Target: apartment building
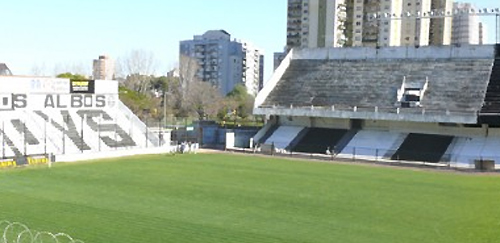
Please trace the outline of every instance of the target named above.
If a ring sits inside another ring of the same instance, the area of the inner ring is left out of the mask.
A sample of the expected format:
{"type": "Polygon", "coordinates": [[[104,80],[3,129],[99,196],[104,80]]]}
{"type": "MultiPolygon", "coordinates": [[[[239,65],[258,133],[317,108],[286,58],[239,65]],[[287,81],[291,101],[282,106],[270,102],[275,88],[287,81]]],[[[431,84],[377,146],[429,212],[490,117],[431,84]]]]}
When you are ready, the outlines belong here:
{"type": "Polygon", "coordinates": [[[375,0],[371,1],[355,0],[351,0],[348,4],[348,18],[347,25],[353,25],[346,28],[351,31],[348,35],[350,46],[397,46],[400,44],[401,24],[401,19],[392,17],[401,16],[402,6],[402,0],[375,0]],[[374,14],[379,14],[384,12],[383,18],[373,18],[374,14]]]}
{"type": "MultiPolygon", "coordinates": [[[[180,60],[182,60],[182,56],[190,57],[196,60],[196,75],[199,80],[208,82],[217,87],[222,95],[225,95],[233,90],[237,84],[242,84],[246,86],[249,94],[256,95],[263,80],[263,55],[261,50],[250,44],[241,40],[231,39],[231,35],[227,32],[223,30],[210,30],[201,35],[197,35],[191,40],[180,41],[180,60]]],[[[180,70],[184,70],[183,65],[189,65],[180,61],[180,70]]]]}
{"type": "Polygon", "coordinates": [[[287,35],[287,51],[296,47],[306,48],[329,47],[340,47],[344,45],[345,40],[343,28],[346,17],[345,14],[345,0],[288,0],[287,35]]]}
{"type": "Polygon", "coordinates": [[[115,66],[114,62],[110,57],[105,55],[102,55],[98,57],[98,59],[93,59],[93,71],[92,73],[93,79],[98,80],[113,80],[114,78],[115,70],[115,66]]]}
{"type": "Polygon", "coordinates": [[[264,76],[264,54],[262,50],[252,44],[248,42],[242,42],[242,50],[244,54],[243,58],[243,65],[244,69],[242,82],[245,84],[248,93],[256,96],[257,94],[263,86],[264,76]]]}
{"type": "Polygon", "coordinates": [[[431,5],[431,10],[432,12],[442,16],[438,18],[430,18],[429,45],[439,46],[444,45],[451,45],[452,24],[453,18],[450,13],[453,13],[453,0],[432,0],[431,5]]]}
{"type": "Polygon", "coordinates": [[[278,52],[274,54],[275,70],[288,51],[295,47],[319,47],[368,46],[415,46],[438,45],[449,45],[452,41],[452,24],[456,23],[452,16],[454,6],[453,0],[313,0],[288,0],[287,45],[284,52],[278,52]]]}
{"type": "Polygon", "coordinates": [[[480,42],[479,16],[471,14],[469,14],[472,10],[476,12],[476,7],[469,3],[454,3],[454,9],[459,13],[453,16],[452,39],[452,44],[479,44],[480,42]]]}
{"type": "Polygon", "coordinates": [[[481,22],[479,22],[478,31],[479,29],[479,45],[483,45],[486,44],[487,40],[487,30],[485,25],[481,22]]]}
{"type": "Polygon", "coordinates": [[[427,13],[431,11],[431,0],[404,0],[402,9],[404,14],[416,16],[415,18],[411,17],[402,18],[402,26],[401,41],[400,45],[405,46],[424,46],[429,44],[430,18],[417,18],[423,13],[427,13]]]}

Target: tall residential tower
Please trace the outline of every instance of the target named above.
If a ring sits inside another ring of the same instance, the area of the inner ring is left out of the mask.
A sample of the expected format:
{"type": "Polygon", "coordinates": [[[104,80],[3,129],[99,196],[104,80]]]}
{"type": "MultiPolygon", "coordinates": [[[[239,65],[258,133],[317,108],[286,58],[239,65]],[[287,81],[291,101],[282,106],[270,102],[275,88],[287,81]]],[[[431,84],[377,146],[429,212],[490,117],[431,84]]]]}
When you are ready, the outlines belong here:
{"type": "Polygon", "coordinates": [[[431,7],[431,11],[445,16],[447,17],[433,18],[430,20],[429,45],[439,45],[437,46],[446,45],[451,45],[452,23],[453,19],[450,15],[453,11],[453,0],[432,0],[431,7]]]}
{"type": "Polygon", "coordinates": [[[475,6],[469,3],[454,3],[454,9],[459,11],[459,13],[453,17],[452,38],[452,44],[480,44],[480,26],[479,17],[476,15],[468,14],[472,10],[476,10],[475,6]]]}
{"type": "Polygon", "coordinates": [[[345,39],[342,29],[345,21],[345,4],[344,0],[288,0],[287,35],[287,50],[297,47],[307,48],[328,47],[339,47],[343,46],[345,39]]]}
{"type": "MultiPolygon", "coordinates": [[[[431,18],[402,18],[401,42],[401,46],[424,46],[429,45],[429,40],[430,26],[431,18]]],[[[431,11],[431,0],[403,0],[403,13],[409,13],[414,15],[418,15],[418,13],[427,13],[431,11]]]]}
{"type": "Polygon", "coordinates": [[[100,80],[113,80],[115,72],[115,67],[114,62],[109,56],[101,55],[98,59],[94,59],[93,62],[93,79],[100,80]]]}
{"type": "Polygon", "coordinates": [[[288,0],[287,33],[287,43],[284,53],[274,53],[275,70],[288,51],[293,48],[298,48],[366,46],[376,47],[399,46],[451,45],[452,41],[452,26],[460,25],[460,21],[455,20],[451,15],[454,7],[453,0],[288,0]]]}
{"type": "MultiPolygon", "coordinates": [[[[222,95],[225,95],[233,90],[236,85],[241,84],[246,86],[249,94],[256,95],[263,80],[263,52],[247,42],[236,40],[231,40],[231,35],[227,32],[223,30],[211,30],[201,35],[194,36],[193,40],[180,41],[180,57],[185,56],[196,59],[197,65],[196,75],[199,80],[208,82],[217,87],[222,95]]],[[[188,65],[180,61],[180,70],[184,70],[183,65],[188,65]]]]}

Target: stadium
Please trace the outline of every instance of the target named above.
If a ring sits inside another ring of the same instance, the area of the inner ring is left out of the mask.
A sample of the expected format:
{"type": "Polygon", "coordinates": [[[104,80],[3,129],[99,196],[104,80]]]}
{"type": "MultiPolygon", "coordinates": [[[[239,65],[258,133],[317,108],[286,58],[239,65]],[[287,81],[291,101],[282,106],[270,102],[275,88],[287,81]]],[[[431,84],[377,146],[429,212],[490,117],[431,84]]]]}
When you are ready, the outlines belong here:
{"type": "Polygon", "coordinates": [[[143,149],[159,147],[160,143],[157,134],[152,133],[118,98],[118,81],[102,80],[72,80],[60,78],[50,78],[2,76],[0,80],[0,118],[1,134],[0,139],[2,146],[1,154],[3,167],[50,161],[71,161],[98,158],[94,156],[126,155],[131,149],[136,151],[132,154],[142,153],[137,149],[143,149]]]}
{"type": "Polygon", "coordinates": [[[264,145],[273,145],[277,151],[289,151],[309,153],[334,153],[341,157],[356,155],[371,160],[386,160],[419,161],[450,164],[456,167],[493,169],[500,164],[497,149],[500,145],[499,117],[500,113],[500,56],[499,45],[473,46],[367,48],[297,49],[289,54],[256,100],[254,113],[268,117],[270,123],[256,135],[255,140],[264,145]]]}
{"type": "MultiPolygon", "coordinates": [[[[498,220],[500,213],[497,206],[499,182],[496,174],[464,173],[452,170],[403,169],[366,163],[315,162],[291,158],[225,153],[171,154],[170,139],[166,134],[163,141],[119,100],[118,81],[0,76],[0,139],[1,143],[0,182],[0,242],[372,242],[493,242],[499,239],[498,220]]],[[[266,116],[268,122],[252,139],[263,152],[326,155],[339,160],[355,156],[366,161],[397,161],[420,162],[471,169],[494,170],[500,165],[497,149],[500,144],[500,46],[407,47],[320,49],[296,49],[290,52],[256,99],[254,114],[266,116]]]]}

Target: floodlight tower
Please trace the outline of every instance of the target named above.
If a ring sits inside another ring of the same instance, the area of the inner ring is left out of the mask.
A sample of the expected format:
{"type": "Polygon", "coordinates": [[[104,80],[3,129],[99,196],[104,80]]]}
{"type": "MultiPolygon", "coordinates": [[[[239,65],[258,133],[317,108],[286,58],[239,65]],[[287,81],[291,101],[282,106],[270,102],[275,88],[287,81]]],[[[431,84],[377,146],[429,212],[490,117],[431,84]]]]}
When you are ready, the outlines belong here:
{"type": "MultiPolygon", "coordinates": [[[[379,22],[385,20],[397,20],[414,19],[418,20],[425,19],[433,19],[446,18],[475,16],[486,17],[495,17],[495,43],[500,45],[500,8],[489,8],[477,9],[472,8],[468,9],[454,9],[450,11],[439,10],[435,10],[427,12],[413,12],[415,13],[408,12],[400,14],[391,13],[385,12],[371,13],[366,16],[369,21],[379,22]]],[[[419,23],[416,20],[415,23],[419,23]]],[[[378,41],[380,42],[380,37],[378,41]]]]}

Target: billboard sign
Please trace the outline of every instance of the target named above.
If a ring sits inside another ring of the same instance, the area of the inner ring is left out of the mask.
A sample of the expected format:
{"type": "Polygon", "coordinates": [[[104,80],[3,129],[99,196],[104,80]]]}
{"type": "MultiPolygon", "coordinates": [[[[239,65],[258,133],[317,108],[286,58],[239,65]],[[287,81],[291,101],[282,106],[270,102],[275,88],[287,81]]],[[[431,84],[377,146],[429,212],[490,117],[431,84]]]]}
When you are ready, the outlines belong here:
{"type": "Polygon", "coordinates": [[[31,156],[23,157],[10,158],[0,159],[0,169],[11,168],[20,167],[18,166],[38,165],[49,164],[50,160],[48,155],[35,155],[31,156]]]}
{"type": "Polygon", "coordinates": [[[70,83],[70,93],[75,93],[94,94],[95,92],[95,80],[71,80],[70,83]]]}

